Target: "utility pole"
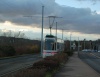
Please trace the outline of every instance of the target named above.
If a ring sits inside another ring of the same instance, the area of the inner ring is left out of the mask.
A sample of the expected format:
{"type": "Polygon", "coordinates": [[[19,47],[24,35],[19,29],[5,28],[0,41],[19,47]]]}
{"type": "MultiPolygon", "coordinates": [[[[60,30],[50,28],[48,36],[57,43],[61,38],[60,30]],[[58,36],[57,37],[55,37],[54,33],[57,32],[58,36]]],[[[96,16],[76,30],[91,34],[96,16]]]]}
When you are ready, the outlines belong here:
{"type": "Polygon", "coordinates": [[[57,21],[56,23],[56,52],[57,50],[57,21]]]}
{"type": "Polygon", "coordinates": [[[71,50],[71,36],[72,34],[70,32],[70,52],[71,50]]]}
{"type": "Polygon", "coordinates": [[[85,38],[84,40],[84,50],[85,48],[85,38]]]}
{"type": "Polygon", "coordinates": [[[91,39],[89,42],[90,42],[90,49],[92,49],[91,43],[92,43],[91,39]]]}
{"type": "Polygon", "coordinates": [[[80,48],[79,37],[78,38],[78,56],[80,56],[79,53],[80,48]]]}
{"type": "Polygon", "coordinates": [[[62,30],[62,41],[63,39],[63,28],[62,30]]]}
{"type": "Polygon", "coordinates": [[[80,49],[79,37],[78,38],[78,53],[80,49]]]}
{"type": "Polygon", "coordinates": [[[42,6],[42,24],[41,37],[41,55],[42,57],[43,49],[43,26],[44,22],[43,24],[44,20],[44,6],[42,6]]]}
{"type": "MultiPolygon", "coordinates": [[[[43,31],[44,19],[44,6],[42,6],[42,21],[41,34],[41,55],[42,57],[43,49],[43,31]]],[[[22,16],[25,17],[31,17],[32,18],[34,16],[22,16]]]]}
{"type": "Polygon", "coordinates": [[[57,36],[57,21],[56,23],[56,38],[57,36]]]}

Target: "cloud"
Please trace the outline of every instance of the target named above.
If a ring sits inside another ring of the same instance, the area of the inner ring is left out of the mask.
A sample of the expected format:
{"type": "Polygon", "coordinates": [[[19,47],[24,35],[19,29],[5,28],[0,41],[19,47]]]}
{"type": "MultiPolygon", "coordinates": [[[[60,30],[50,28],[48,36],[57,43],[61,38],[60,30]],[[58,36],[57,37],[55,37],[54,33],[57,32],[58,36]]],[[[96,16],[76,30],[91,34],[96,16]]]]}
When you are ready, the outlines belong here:
{"type": "MultiPolygon", "coordinates": [[[[100,26],[99,27],[100,21],[100,15],[94,12],[92,12],[90,8],[79,8],[67,7],[63,8],[62,6],[62,13],[61,14],[63,15],[64,19],[63,21],[63,18],[60,25],[64,25],[64,29],[70,30],[71,31],[75,31],[83,33],[95,34],[99,34],[100,32],[99,30],[100,26]]],[[[59,27],[62,28],[62,27],[63,26],[59,27]]]]}
{"type": "Polygon", "coordinates": [[[78,0],[76,1],[81,1],[81,2],[85,1],[89,1],[94,5],[96,5],[98,1],[99,3],[100,1],[100,0],[78,0]]]}
{"type": "MultiPolygon", "coordinates": [[[[36,24],[40,29],[41,25],[41,15],[42,5],[46,6],[45,7],[45,13],[44,11],[45,17],[52,15],[55,15],[59,17],[64,17],[62,18],[56,19],[56,20],[58,23],[58,29],[64,29],[66,30],[78,32],[90,34],[100,34],[100,30],[99,32],[100,26],[99,27],[100,21],[100,14],[97,13],[90,10],[92,9],[88,8],[78,8],[66,6],[61,6],[54,1],[56,0],[0,0],[0,22],[10,21],[11,22],[20,26],[21,25],[30,25],[34,27],[36,27],[36,24]],[[33,16],[32,18],[30,17],[23,17],[26,16],[33,16]]],[[[48,24],[49,24],[48,18],[45,18],[44,21],[44,28],[49,28],[48,24]]],[[[55,28],[55,26],[52,27],[55,28]]]]}

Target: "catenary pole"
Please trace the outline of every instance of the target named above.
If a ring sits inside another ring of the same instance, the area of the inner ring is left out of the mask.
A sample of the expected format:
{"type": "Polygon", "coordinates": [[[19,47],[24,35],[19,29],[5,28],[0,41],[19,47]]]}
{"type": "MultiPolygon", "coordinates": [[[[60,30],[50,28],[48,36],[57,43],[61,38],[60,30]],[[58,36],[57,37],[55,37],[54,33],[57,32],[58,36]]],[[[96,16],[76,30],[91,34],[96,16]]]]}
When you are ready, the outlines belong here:
{"type": "Polygon", "coordinates": [[[43,26],[44,22],[43,24],[44,20],[44,6],[42,6],[42,24],[41,37],[41,55],[42,57],[43,49],[43,26]]]}
{"type": "Polygon", "coordinates": [[[80,47],[79,38],[78,36],[78,56],[79,56],[79,52],[80,48],[79,47],[80,47]]]}
{"type": "Polygon", "coordinates": [[[85,48],[85,40],[87,39],[84,39],[84,50],[85,48]]]}
{"type": "Polygon", "coordinates": [[[71,36],[72,34],[70,32],[70,52],[71,50],[71,36]]]}
{"type": "Polygon", "coordinates": [[[56,23],[56,52],[57,50],[57,21],[56,23]]]}
{"type": "Polygon", "coordinates": [[[63,28],[62,30],[62,42],[63,40],[63,28]]]}

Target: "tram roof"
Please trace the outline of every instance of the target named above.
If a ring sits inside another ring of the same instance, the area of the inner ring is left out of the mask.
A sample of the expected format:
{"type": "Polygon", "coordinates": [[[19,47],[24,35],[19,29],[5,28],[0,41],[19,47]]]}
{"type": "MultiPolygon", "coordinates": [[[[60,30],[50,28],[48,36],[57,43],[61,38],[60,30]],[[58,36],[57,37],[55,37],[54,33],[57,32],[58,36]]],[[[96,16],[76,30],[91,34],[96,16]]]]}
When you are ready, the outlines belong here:
{"type": "Polygon", "coordinates": [[[52,35],[46,35],[46,37],[51,38],[56,38],[56,36],[52,35]]]}

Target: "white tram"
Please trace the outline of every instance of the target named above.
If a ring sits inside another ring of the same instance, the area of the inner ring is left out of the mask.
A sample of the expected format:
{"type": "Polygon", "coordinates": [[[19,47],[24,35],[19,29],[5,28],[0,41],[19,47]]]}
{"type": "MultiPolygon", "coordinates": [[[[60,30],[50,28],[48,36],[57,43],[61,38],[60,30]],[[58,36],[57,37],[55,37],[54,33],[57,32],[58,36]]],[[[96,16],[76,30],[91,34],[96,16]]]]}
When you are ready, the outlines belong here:
{"type": "Polygon", "coordinates": [[[51,35],[46,35],[45,38],[44,47],[43,54],[43,58],[45,58],[47,56],[52,56],[64,50],[64,41],[60,39],[57,39],[55,36],[51,35]]]}

